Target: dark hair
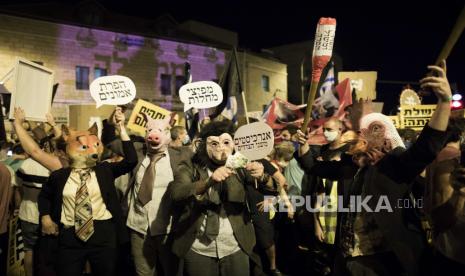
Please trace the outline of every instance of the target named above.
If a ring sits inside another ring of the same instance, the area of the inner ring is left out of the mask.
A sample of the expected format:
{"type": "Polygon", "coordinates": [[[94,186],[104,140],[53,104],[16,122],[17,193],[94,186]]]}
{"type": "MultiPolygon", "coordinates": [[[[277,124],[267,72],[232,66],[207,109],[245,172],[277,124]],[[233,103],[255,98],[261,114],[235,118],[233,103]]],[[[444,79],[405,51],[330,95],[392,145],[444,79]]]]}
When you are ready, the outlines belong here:
{"type": "Polygon", "coordinates": [[[199,134],[200,141],[197,147],[196,153],[194,155],[192,159],[194,163],[198,163],[202,166],[206,166],[211,169],[218,167],[209,159],[206,148],[206,139],[210,136],[220,136],[221,134],[228,133],[233,137],[234,135],[235,128],[232,122],[228,120],[224,120],[222,121],[214,121],[209,123],[204,126],[199,134]]]}
{"type": "Polygon", "coordinates": [[[286,130],[292,135],[296,134],[298,129],[299,129],[296,125],[290,124],[286,125],[281,131],[282,132],[286,130]]]}
{"type": "Polygon", "coordinates": [[[447,138],[445,144],[449,143],[450,142],[455,142],[459,141],[465,130],[465,118],[450,118],[446,132],[447,132],[447,138]]]}
{"type": "Polygon", "coordinates": [[[181,132],[186,130],[185,127],[181,126],[175,126],[171,128],[170,132],[171,138],[172,140],[176,140],[179,136],[181,132]]]}

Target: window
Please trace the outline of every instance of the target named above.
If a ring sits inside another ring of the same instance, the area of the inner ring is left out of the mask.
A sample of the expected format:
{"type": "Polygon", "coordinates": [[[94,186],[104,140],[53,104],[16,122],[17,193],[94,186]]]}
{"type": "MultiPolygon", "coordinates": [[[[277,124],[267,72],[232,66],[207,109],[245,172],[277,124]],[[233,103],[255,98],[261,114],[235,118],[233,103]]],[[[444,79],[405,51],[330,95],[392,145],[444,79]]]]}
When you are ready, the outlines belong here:
{"type": "Polygon", "coordinates": [[[80,66],[76,66],[76,89],[83,90],[88,90],[89,88],[89,67],[80,66]]]}
{"type": "Polygon", "coordinates": [[[161,74],[160,79],[161,77],[161,94],[164,95],[171,95],[171,75],[165,74],[161,74]]]}
{"type": "Polygon", "coordinates": [[[176,84],[175,82],[176,88],[176,95],[180,96],[179,95],[179,91],[182,85],[183,86],[185,83],[185,76],[179,75],[177,75],[175,80],[176,84]]]}
{"type": "Polygon", "coordinates": [[[96,79],[103,76],[107,76],[107,69],[99,68],[94,68],[94,78],[96,79]]]}
{"type": "Polygon", "coordinates": [[[262,75],[261,81],[262,87],[262,88],[265,92],[269,92],[270,91],[269,82],[269,77],[265,75],[262,75]]]}

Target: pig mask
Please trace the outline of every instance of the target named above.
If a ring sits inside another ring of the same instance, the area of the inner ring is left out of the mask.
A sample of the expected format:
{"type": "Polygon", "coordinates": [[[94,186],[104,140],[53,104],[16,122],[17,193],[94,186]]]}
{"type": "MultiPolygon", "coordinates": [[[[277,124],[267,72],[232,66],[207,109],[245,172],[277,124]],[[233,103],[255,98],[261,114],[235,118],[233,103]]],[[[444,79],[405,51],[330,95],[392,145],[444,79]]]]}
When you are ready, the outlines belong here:
{"type": "Polygon", "coordinates": [[[152,154],[165,151],[167,148],[171,140],[170,129],[171,129],[170,122],[170,117],[163,119],[153,119],[147,116],[146,115],[147,120],[146,131],[146,136],[145,138],[147,146],[147,153],[152,154]]]}

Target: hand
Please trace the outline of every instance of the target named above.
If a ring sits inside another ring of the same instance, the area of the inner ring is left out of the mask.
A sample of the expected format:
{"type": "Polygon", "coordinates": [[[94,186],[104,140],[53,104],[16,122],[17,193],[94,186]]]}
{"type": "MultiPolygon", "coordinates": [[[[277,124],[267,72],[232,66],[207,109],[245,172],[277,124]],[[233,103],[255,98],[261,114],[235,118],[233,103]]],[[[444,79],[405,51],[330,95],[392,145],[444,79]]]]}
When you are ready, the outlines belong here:
{"type": "Polygon", "coordinates": [[[290,220],[293,220],[294,219],[295,211],[293,207],[293,206],[289,200],[286,200],[285,202],[287,209],[287,215],[290,220]]]}
{"type": "Polygon", "coordinates": [[[224,166],[223,166],[216,169],[211,176],[212,179],[216,182],[221,182],[227,179],[230,175],[234,173],[234,171],[224,166]]]}
{"type": "Polygon", "coordinates": [[[439,101],[444,102],[450,102],[452,95],[451,89],[448,81],[446,75],[446,63],[443,59],[438,66],[433,66],[435,65],[428,66],[428,69],[432,71],[436,76],[428,76],[420,80],[420,85],[422,89],[428,88],[432,90],[435,94],[439,101]]]}
{"type": "Polygon", "coordinates": [[[24,123],[25,119],[25,114],[24,110],[20,107],[15,107],[14,109],[14,113],[15,123],[21,124],[20,125],[24,123]]]}
{"type": "Polygon", "coordinates": [[[298,131],[297,129],[296,138],[298,139],[298,143],[301,145],[305,145],[307,144],[308,136],[305,134],[299,129],[298,131]]]}
{"type": "Polygon", "coordinates": [[[53,127],[57,126],[56,125],[53,115],[51,113],[47,113],[46,115],[47,123],[53,127]]]}
{"type": "Polygon", "coordinates": [[[41,218],[42,226],[42,234],[45,235],[53,235],[57,236],[59,232],[57,224],[55,224],[49,215],[46,215],[41,218]]]}
{"type": "Polygon", "coordinates": [[[316,237],[318,241],[323,242],[325,237],[324,233],[319,222],[316,222],[315,225],[315,237],[316,237]]]}
{"type": "Polygon", "coordinates": [[[257,179],[258,178],[262,177],[264,174],[264,168],[262,164],[258,162],[251,162],[247,164],[246,165],[246,170],[250,172],[251,176],[257,179]]]}
{"type": "Polygon", "coordinates": [[[259,212],[262,212],[271,210],[275,207],[272,206],[275,204],[276,200],[276,198],[274,197],[269,197],[264,200],[256,204],[257,207],[259,212]]]}
{"type": "Polygon", "coordinates": [[[115,112],[113,117],[113,121],[117,127],[122,128],[120,127],[124,127],[125,120],[125,116],[123,112],[122,113],[122,108],[118,106],[118,107],[115,108],[115,112]]]}

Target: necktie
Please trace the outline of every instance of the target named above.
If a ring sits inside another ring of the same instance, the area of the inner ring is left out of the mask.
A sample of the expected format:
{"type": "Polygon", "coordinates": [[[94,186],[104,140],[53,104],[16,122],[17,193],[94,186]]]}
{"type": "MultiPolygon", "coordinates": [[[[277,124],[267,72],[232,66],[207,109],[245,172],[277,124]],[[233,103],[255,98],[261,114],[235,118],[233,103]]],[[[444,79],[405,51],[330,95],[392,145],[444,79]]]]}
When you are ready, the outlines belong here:
{"type": "Polygon", "coordinates": [[[157,162],[163,157],[167,155],[164,153],[158,153],[160,154],[155,154],[151,156],[150,157],[150,163],[144,173],[144,174],[138,194],[138,198],[141,204],[144,206],[152,199],[152,192],[155,180],[155,168],[156,162],[157,162]]]}
{"type": "Polygon", "coordinates": [[[87,241],[91,237],[94,232],[94,227],[92,213],[92,207],[88,190],[86,183],[90,176],[90,169],[85,170],[81,170],[77,171],[79,173],[80,181],[80,185],[76,193],[75,200],[75,232],[79,239],[83,241],[87,241]]]}

